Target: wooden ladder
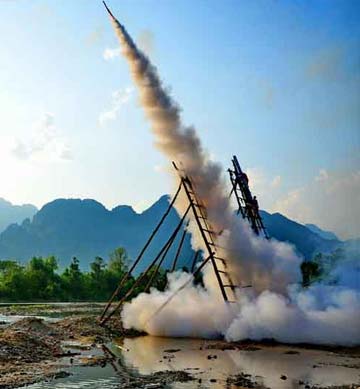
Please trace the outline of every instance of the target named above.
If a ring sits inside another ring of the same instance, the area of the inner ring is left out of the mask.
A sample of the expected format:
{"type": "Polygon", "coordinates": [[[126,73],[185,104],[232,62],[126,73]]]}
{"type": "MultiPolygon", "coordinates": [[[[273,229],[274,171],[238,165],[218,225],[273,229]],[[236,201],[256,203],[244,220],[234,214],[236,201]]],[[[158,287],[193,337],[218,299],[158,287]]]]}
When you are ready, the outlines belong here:
{"type": "Polygon", "coordinates": [[[182,184],[192,209],[194,217],[198,227],[206,248],[208,256],[213,266],[216,277],[223,297],[226,302],[235,302],[229,300],[227,288],[231,289],[235,298],[235,289],[238,288],[234,284],[227,270],[227,264],[225,259],[217,255],[216,235],[220,235],[218,232],[214,231],[207,217],[206,207],[202,203],[197,197],[195,193],[194,186],[191,180],[188,176],[181,176],[182,184]],[[217,260],[222,263],[224,270],[219,270],[217,260]],[[224,283],[223,277],[226,278],[226,283],[224,283]]]}

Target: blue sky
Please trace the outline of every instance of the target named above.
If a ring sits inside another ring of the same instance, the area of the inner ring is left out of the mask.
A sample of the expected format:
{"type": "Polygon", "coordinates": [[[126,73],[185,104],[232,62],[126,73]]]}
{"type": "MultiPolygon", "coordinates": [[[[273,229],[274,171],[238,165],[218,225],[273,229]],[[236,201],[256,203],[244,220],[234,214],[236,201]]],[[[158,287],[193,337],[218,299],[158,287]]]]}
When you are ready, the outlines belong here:
{"type": "MultiPolygon", "coordinates": [[[[248,172],[263,207],[273,212],[278,211],[303,222],[312,222],[334,230],[344,237],[360,236],[359,216],[360,77],[360,1],[163,1],[109,1],[109,6],[158,68],[162,78],[183,110],[184,122],[195,126],[211,157],[227,166],[232,154],[237,154],[242,165],[248,172]],[[336,208],[335,216],[329,209],[336,208]]],[[[173,187],[164,171],[168,163],[153,146],[153,139],[138,103],[125,61],[118,55],[116,39],[100,1],[78,0],[47,1],[7,0],[0,2],[0,151],[2,160],[0,196],[16,203],[29,202],[39,206],[57,197],[95,198],[110,208],[126,202],[141,210],[173,187]]]]}

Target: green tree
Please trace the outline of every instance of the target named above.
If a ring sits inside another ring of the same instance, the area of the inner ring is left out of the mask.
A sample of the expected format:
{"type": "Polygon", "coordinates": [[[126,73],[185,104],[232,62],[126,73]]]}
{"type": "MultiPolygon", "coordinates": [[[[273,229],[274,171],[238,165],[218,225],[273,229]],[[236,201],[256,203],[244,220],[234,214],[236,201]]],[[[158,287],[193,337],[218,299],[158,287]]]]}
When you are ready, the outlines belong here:
{"type": "Polygon", "coordinates": [[[57,300],[61,299],[61,278],[56,272],[58,267],[56,258],[53,256],[44,259],[41,257],[33,257],[27,265],[25,269],[25,273],[28,281],[30,296],[35,300],[57,300]]]}
{"type": "Polygon", "coordinates": [[[303,277],[302,284],[305,287],[307,287],[320,278],[322,272],[319,264],[316,260],[316,258],[312,261],[304,261],[301,265],[302,279],[303,277]]]}
{"type": "Polygon", "coordinates": [[[126,272],[128,271],[130,261],[128,255],[124,247],[119,247],[114,250],[110,255],[109,266],[109,271],[115,274],[120,276],[126,272]]]}
{"type": "MultiPolygon", "coordinates": [[[[110,255],[108,270],[106,273],[107,293],[105,299],[109,298],[117,287],[119,283],[124,276],[129,270],[129,258],[125,249],[120,247],[113,251],[110,255]]],[[[118,297],[123,296],[132,284],[132,277],[128,277],[130,278],[126,281],[118,295],[118,297]]]]}
{"type": "Polygon", "coordinates": [[[29,295],[28,281],[24,271],[24,267],[19,264],[15,261],[6,260],[4,261],[0,261],[0,301],[25,301],[28,299],[29,295]]]}
{"type": "Polygon", "coordinates": [[[92,300],[97,301],[102,301],[108,298],[107,275],[106,263],[103,258],[97,256],[93,262],[90,265],[91,270],[87,277],[87,287],[88,295],[92,300]]]}
{"type": "Polygon", "coordinates": [[[61,277],[62,280],[63,294],[64,299],[68,301],[74,300],[78,301],[86,299],[86,288],[85,283],[84,276],[80,269],[79,260],[75,257],[73,257],[71,262],[69,266],[64,271],[61,277]]]}

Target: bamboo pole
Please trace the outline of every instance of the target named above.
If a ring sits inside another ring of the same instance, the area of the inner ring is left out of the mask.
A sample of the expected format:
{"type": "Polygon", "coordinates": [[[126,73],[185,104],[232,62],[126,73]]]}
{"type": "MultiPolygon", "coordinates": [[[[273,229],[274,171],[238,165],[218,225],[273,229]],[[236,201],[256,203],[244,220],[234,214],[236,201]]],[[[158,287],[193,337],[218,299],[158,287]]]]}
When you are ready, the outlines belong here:
{"type": "Polygon", "coordinates": [[[184,230],[178,247],[173,263],[171,270],[172,273],[176,268],[176,266],[183,244],[187,232],[187,228],[189,225],[189,221],[188,221],[184,230]]]}
{"type": "Polygon", "coordinates": [[[182,186],[181,180],[176,192],[166,211],[155,228],[152,232],[144,246],[128,272],[124,275],[119,284],[113,293],[102,313],[99,319],[101,323],[103,319],[110,306],[121,289],[137,265],[159,229],[168,215],[174,204],[178,196],[182,186]]]}
{"type": "Polygon", "coordinates": [[[191,273],[195,272],[194,271],[198,256],[199,256],[200,251],[198,250],[197,250],[194,255],[193,262],[191,268],[191,273]]]}
{"type": "Polygon", "coordinates": [[[157,266],[154,273],[152,274],[150,279],[144,291],[147,292],[152,284],[158,272],[160,267],[165,259],[166,256],[171,246],[175,239],[177,234],[180,229],[182,224],[186,217],[190,209],[190,205],[189,205],[183,217],[181,222],[176,229],[175,236],[174,234],[173,238],[167,247],[163,254],[161,259],[157,265],[157,266]]]}
{"type": "Polygon", "coordinates": [[[150,270],[155,264],[166,249],[169,244],[174,238],[179,230],[190,208],[190,205],[187,210],[184,214],[181,220],[176,228],[168,240],[162,248],[151,264],[148,267],[145,272],[140,275],[130,289],[120,300],[114,309],[106,317],[104,316],[102,320],[100,322],[101,325],[104,325],[117,311],[121,306],[126,299],[132,294],[135,289],[141,282],[143,280],[150,270]]]}

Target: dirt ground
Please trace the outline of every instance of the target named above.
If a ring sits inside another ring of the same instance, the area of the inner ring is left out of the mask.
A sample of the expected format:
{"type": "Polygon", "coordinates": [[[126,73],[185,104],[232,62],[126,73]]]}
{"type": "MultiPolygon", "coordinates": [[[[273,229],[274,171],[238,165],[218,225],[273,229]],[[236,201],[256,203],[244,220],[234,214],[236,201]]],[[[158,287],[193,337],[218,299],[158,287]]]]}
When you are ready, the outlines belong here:
{"type": "Polygon", "coordinates": [[[106,357],[81,358],[82,350],[109,341],[112,335],[123,336],[127,333],[122,331],[118,320],[112,321],[113,329],[100,327],[93,316],[80,317],[64,318],[56,323],[46,323],[43,319],[35,318],[24,318],[3,328],[0,333],[0,388],[12,388],[46,379],[51,379],[67,376],[66,371],[61,369],[63,357],[76,357],[76,363],[85,365],[96,363],[103,363],[106,357]],[[69,350],[66,341],[72,341],[74,345],[78,345],[80,351],[74,352],[69,350]]]}
{"type": "MultiPolygon", "coordinates": [[[[65,370],[69,365],[86,366],[103,365],[114,362],[116,358],[104,344],[114,337],[134,337],[142,334],[135,331],[123,329],[119,318],[113,318],[106,328],[100,326],[94,316],[78,316],[66,318],[55,323],[46,323],[43,319],[35,318],[25,318],[7,326],[0,330],[0,389],[7,389],[19,387],[40,381],[66,377],[69,373],[65,370]],[[102,349],[102,355],[91,356],[85,355],[87,351],[95,348],[102,349]]],[[[147,376],[134,376],[122,371],[119,375],[119,384],[123,388],[136,388],[148,386],[163,387],[174,381],[182,382],[192,380],[191,376],[187,373],[174,371],[160,372],[147,376]]]]}

